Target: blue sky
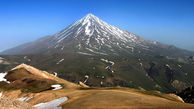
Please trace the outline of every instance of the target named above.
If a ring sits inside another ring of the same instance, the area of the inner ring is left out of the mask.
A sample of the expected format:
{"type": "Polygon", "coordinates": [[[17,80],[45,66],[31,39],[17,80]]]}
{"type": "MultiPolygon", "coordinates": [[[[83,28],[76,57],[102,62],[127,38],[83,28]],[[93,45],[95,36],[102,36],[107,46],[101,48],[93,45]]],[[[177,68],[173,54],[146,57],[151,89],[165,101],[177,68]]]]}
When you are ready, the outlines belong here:
{"type": "Polygon", "coordinates": [[[0,51],[13,47],[17,45],[32,41],[44,36],[53,34],[63,29],[72,23],[90,13],[94,14],[103,20],[110,24],[138,35],[145,39],[149,40],[158,41],[167,44],[173,45],[190,50],[194,50],[194,0],[0,0],[0,51]]]}

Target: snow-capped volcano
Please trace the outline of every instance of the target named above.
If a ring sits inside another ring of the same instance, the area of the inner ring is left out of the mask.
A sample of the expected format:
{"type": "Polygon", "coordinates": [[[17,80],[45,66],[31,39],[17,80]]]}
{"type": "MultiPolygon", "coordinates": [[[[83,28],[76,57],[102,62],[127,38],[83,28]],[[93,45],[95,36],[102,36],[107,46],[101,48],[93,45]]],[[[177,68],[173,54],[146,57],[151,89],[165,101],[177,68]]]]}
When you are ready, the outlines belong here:
{"type": "Polygon", "coordinates": [[[151,41],[147,41],[139,37],[134,34],[124,30],[122,30],[103,21],[97,17],[91,14],[87,14],[86,16],[72,24],[63,30],[53,35],[45,37],[36,41],[22,45],[12,49],[4,51],[3,54],[26,54],[41,53],[50,52],[54,50],[56,52],[60,52],[62,53],[72,51],[70,52],[75,52],[80,54],[91,55],[99,54],[101,55],[114,54],[119,55],[119,53],[123,52],[131,54],[145,52],[158,52],[162,51],[157,49],[164,49],[169,48],[169,46],[155,42],[151,41]]]}
{"type": "Polygon", "coordinates": [[[67,28],[60,32],[54,35],[57,39],[57,43],[58,41],[59,43],[65,39],[65,38],[69,37],[73,37],[76,39],[82,38],[82,40],[85,40],[87,45],[90,44],[90,40],[94,39],[98,44],[102,44],[106,43],[103,41],[107,41],[111,39],[112,39],[116,41],[117,40],[124,42],[136,42],[137,38],[135,35],[126,31],[121,30],[118,28],[110,25],[103,21],[97,17],[91,14],[88,14],[83,18],[79,20],[67,28]]]}
{"type": "MultiPolygon", "coordinates": [[[[118,48],[127,48],[133,51],[133,47],[134,47],[137,45],[141,45],[143,39],[141,39],[134,34],[128,32],[120,29],[116,27],[112,26],[107,23],[103,21],[97,17],[91,14],[88,14],[83,18],[79,20],[60,32],[55,34],[54,36],[55,38],[55,45],[52,45],[52,46],[64,48],[61,45],[66,41],[76,40],[76,42],[74,44],[79,50],[84,49],[89,51],[90,52],[104,54],[105,51],[110,50],[113,52],[115,51],[115,47],[118,48]]],[[[146,46],[141,46],[144,47],[146,46]]]]}

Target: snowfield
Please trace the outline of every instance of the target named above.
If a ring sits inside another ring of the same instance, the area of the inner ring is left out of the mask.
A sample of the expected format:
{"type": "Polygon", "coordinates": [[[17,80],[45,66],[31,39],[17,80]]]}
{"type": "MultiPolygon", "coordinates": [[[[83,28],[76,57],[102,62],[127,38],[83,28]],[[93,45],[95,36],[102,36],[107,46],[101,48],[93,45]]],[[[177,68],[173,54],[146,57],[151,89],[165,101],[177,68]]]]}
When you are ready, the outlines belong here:
{"type": "Polygon", "coordinates": [[[112,71],[111,68],[115,63],[112,61],[108,61],[110,60],[104,59],[102,57],[101,61],[108,63],[112,64],[111,65],[104,68],[107,70],[109,70],[113,73],[114,73],[113,69],[112,71]]]}
{"type": "Polygon", "coordinates": [[[79,54],[88,55],[92,55],[92,54],[81,52],[76,52],[79,54]]]}
{"type": "Polygon", "coordinates": [[[63,103],[69,99],[66,97],[61,97],[63,98],[56,99],[52,101],[44,103],[42,103],[34,105],[34,107],[38,108],[39,109],[61,109],[63,108],[58,106],[63,103]]]}
{"type": "Polygon", "coordinates": [[[3,95],[1,91],[0,96],[0,100],[2,96],[3,95]]]}
{"type": "Polygon", "coordinates": [[[33,98],[33,96],[31,97],[22,97],[17,99],[17,100],[26,102],[33,98]]]}
{"type": "Polygon", "coordinates": [[[4,81],[8,83],[9,83],[11,82],[7,81],[8,80],[4,78],[7,74],[7,72],[3,73],[0,73],[0,82],[4,81]]]}
{"type": "Polygon", "coordinates": [[[63,59],[62,59],[55,64],[59,64],[65,60],[63,59]]]}
{"type": "Polygon", "coordinates": [[[62,89],[62,86],[59,84],[54,84],[56,85],[51,85],[52,88],[55,88],[51,90],[57,90],[62,89]]]}
{"type": "Polygon", "coordinates": [[[115,63],[106,59],[101,59],[101,61],[105,61],[104,62],[112,64],[111,66],[113,66],[115,63]]]}

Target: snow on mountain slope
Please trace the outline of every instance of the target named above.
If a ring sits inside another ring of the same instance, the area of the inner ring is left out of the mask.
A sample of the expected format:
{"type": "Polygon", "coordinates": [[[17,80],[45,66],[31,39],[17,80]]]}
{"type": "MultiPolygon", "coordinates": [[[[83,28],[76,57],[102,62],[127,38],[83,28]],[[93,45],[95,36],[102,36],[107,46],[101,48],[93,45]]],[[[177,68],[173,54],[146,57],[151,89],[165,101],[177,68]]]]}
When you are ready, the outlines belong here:
{"type": "Polygon", "coordinates": [[[101,20],[95,16],[91,14],[89,14],[80,20],[76,22],[69,27],[59,33],[58,33],[54,36],[57,38],[57,42],[59,43],[69,36],[73,35],[74,38],[81,37],[80,35],[85,35],[85,37],[82,36],[82,40],[85,40],[87,45],[90,44],[91,38],[93,38],[94,37],[97,43],[100,44],[104,44],[104,41],[108,39],[114,38],[114,40],[119,40],[123,42],[135,42],[137,41],[137,37],[133,34],[126,31],[120,30],[119,28],[112,26],[101,20]],[[72,31],[72,30],[77,30],[73,32],[72,31]]]}
{"type": "Polygon", "coordinates": [[[64,45],[64,41],[66,43],[71,43],[69,42],[73,41],[73,46],[80,51],[85,51],[96,54],[106,55],[107,51],[112,52],[117,51],[118,47],[120,49],[126,49],[132,52],[135,46],[140,46],[146,49],[150,48],[141,42],[145,41],[134,34],[133,34],[110,25],[97,17],[91,14],[88,14],[83,18],[79,20],[65,29],[58,33],[54,34],[55,39],[54,43],[55,44],[48,48],[56,47],[54,48],[60,48],[62,49],[64,45]]]}
{"type": "Polygon", "coordinates": [[[76,52],[78,54],[82,53],[87,54],[96,55],[94,54],[105,55],[111,54],[120,55],[121,52],[124,52],[130,54],[146,52],[148,53],[151,52],[161,52],[165,53],[171,52],[173,53],[172,49],[168,51],[169,48],[177,50],[177,48],[156,42],[152,41],[147,41],[130,32],[122,30],[103,21],[97,17],[91,14],[86,15],[86,16],[72,24],[63,30],[55,34],[50,36],[44,37],[36,41],[19,46],[2,52],[2,54],[29,54],[42,53],[55,52],[62,53],[70,51],[76,52]]]}

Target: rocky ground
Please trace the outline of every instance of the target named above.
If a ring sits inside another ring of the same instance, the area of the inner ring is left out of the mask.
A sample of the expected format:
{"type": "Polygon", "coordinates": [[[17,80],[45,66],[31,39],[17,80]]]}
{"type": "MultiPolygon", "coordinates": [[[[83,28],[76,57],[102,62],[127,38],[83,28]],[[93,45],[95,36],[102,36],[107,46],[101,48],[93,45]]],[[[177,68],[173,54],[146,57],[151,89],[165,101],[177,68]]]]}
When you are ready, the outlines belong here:
{"type": "Polygon", "coordinates": [[[1,98],[0,101],[0,108],[3,109],[37,109],[35,108],[31,105],[25,102],[13,99],[3,98],[1,98]]]}

